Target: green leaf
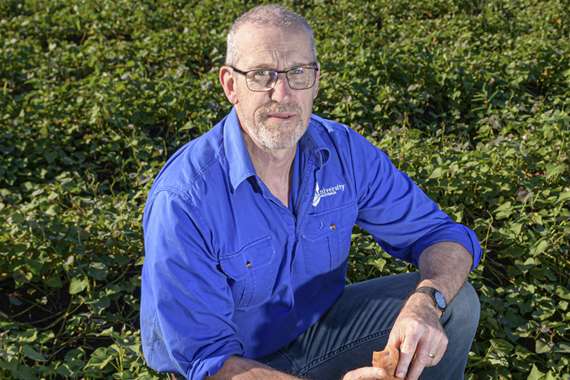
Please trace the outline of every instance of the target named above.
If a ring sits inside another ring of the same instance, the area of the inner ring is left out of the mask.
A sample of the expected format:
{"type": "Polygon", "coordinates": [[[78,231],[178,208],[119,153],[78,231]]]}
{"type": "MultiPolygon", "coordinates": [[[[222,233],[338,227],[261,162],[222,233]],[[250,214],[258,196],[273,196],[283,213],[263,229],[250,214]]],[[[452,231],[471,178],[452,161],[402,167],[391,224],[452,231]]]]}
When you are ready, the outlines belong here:
{"type": "Polygon", "coordinates": [[[384,271],[383,270],[387,262],[384,258],[376,258],[369,263],[380,271],[384,271]]]}
{"type": "Polygon", "coordinates": [[[113,336],[115,333],[113,328],[112,326],[104,330],[99,333],[99,336],[113,336]]]}
{"type": "Polygon", "coordinates": [[[540,380],[544,377],[544,373],[543,373],[539,370],[538,369],[534,363],[531,370],[527,378],[527,380],[540,380]]]}
{"type": "Polygon", "coordinates": [[[560,342],[562,343],[557,344],[555,349],[553,350],[554,352],[565,353],[570,353],[570,344],[565,342],[560,342]]]}
{"type": "Polygon", "coordinates": [[[566,201],[570,200],[570,191],[566,191],[561,193],[560,194],[556,202],[558,203],[562,203],[566,201]]]}
{"type": "Polygon", "coordinates": [[[438,168],[434,169],[432,173],[430,174],[429,179],[435,179],[440,178],[442,177],[444,173],[442,168],[440,167],[436,167],[438,168]]]}
{"type": "Polygon", "coordinates": [[[19,341],[28,343],[32,343],[36,341],[38,337],[37,330],[35,329],[28,329],[23,332],[24,333],[19,334],[18,339],[19,341]]]}
{"type": "Polygon", "coordinates": [[[521,232],[522,228],[522,224],[520,223],[512,223],[510,227],[511,230],[515,235],[519,235],[521,232]]]}
{"type": "Polygon", "coordinates": [[[44,355],[43,355],[35,350],[34,348],[29,345],[25,344],[23,347],[23,352],[25,356],[33,360],[38,361],[45,361],[47,360],[44,355]]]}
{"type": "Polygon", "coordinates": [[[540,339],[535,341],[535,352],[540,354],[545,353],[551,352],[552,349],[550,345],[542,340],[541,341],[540,339]]]}
{"type": "Polygon", "coordinates": [[[89,277],[91,277],[99,281],[101,281],[105,280],[108,274],[107,266],[104,263],[100,262],[92,262],[94,263],[90,263],[89,267],[88,272],[89,277]]]}
{"type": "Polygon", "coordinates": [[[497,219],[505,219],[509,217],[512,213],[513,211],[513,207],[510,201],[502,204],[495,210],[496,215],[497,219]]]}
{"type": "Polygon", "coordinates": [[[556,295],[562,299],[569,301],[570,301],[570,291],[569,289],[562,286],[557,286],[556,289],[556,295]]]}
{"type": "Polygon", "coordinates": [[[89,284],[88,279],[84,277],[78,278],[80,277],[74,277],[71,281],[69,287],[69,293],[73,295],[76,294],[83,292],[88,286],[89,284]]]}
{"type": "Polygon", "coordinates": [[[564,173],[567,169],[567,165],[562,163],[560,164],[548,164],[546,168],[546,175],[547,179],[554,179],[564,173]]]}
{"type": "Polygon", "coordinates": [[[528,266],[532,266],[536,265],[537,260],[534,259],[536,258],[530,257],[524,261],[523,265],[528,266]]]}
{"type": "Polygon", "coordinates": [[[514,347],[511,343],[503,339],[491,339],[490,344],[491,342],[491,345],[497,353],[507,354],[513,351],[514,347]]]}
{"type": "Polygon", "coordinates": [[[531,255],[538,255],[546,251],[546,250],[549,246],[549,242],[545,240],[542,240],[540,241],[532,247],[530,251],[531,255]]]}
{"type": "Polygon", "coordinates": [[[91,367],[101,370],[103,369],[115,358],[107,347],[99,347],[92,353],[90,358],[87,363],[86,368],[91,367]]]}
{"type": "Polygon", "coordinates": [[[52,288],[61,288],[63,284],[59,276],[52,276],[47,279],[44,282],[46,285],[52,288]]]}

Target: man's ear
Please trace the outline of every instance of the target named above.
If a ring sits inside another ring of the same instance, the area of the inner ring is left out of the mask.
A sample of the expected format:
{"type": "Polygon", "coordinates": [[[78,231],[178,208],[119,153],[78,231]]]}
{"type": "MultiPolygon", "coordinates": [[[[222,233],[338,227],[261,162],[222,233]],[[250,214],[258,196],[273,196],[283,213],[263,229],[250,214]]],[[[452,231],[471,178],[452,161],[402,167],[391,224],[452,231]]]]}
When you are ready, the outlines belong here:
{"type": "Polygon", "coordinates": [[[235,78],[231,68],[227,66],[222,66],[219,71],[219,78],[221,85],[228,100],[234,105],[238,103],[236,88],[235,78]]]}

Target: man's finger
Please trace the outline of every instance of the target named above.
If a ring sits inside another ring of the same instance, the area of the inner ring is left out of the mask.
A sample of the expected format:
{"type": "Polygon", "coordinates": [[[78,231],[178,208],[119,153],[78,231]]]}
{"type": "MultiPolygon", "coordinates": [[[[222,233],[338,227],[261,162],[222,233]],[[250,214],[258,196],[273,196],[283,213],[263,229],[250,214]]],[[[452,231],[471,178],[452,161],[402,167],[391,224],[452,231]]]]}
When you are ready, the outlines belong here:
{"type": "Polygon", "coordinates": [[[392,329],[388,339],[387,346],[390,346],[395,348],[400,349],[402,337],[401,336],[395,329],[392,329]]]}
{"type": "Polygon", "coordinates": [[[432,337],[433,341],[422,341],[418,347],[416,351],[416,355],[422,355],[418,357],[424,357],[425,367],[432,367],[438,364],[442,358],[446,351],[447,347],[447,337],[444,335],[436,335],[432,337]]]}
{"type": "Polygon", "coordinates": [[[425,367],[429,367],[434,359],[429,356],[429,352],[422,347],[418,346],[408,372],[406,376],[406,380],[418,380],[425,367]]]}
{"type": "Polygon", "coordinates": [[[349,372],[343,377],[343,380],[382,380],[388,378],[388,375],[385,370],[381,368],[369,367],[362,367],[349,372]]]}
{"type": "Polygon", "coordinates": [[[406,380],[418,380],[420,376],[426,367],[431,367],[437,365],[445,353],[447,346],[447,338],[444,336],[435,342],[431,342],[428,349],[428,344],[423,340],[417,345],[415,353],[406,376],[406,380]]]}
{"type": "Polygon", "coordinates": [[[375,379],[379,380],[383,379],[387,377],[387,374],[384,369],[372,367],[364,367],[359,370],[359,375],[358,379],[363,379],[361,380],[370,379],[375,379]]]}
{"type": "Polygon", "coordinates": [[[448,340],[447,338],[444,334],[436,346],[437,348],[434,352],[435,356],[429,366],[434,366],[438,364],[441,360],[445,354],[448,344],[448,340]]]}
{"type": "Polygon", "coordinates": [[[402,379],[406,377],[410,364],[411,363],[417,348],[419,337],[419,335],[415,333],[410,333],[405,335],[402,342],[400,346],[400,356],[396,372],[396,376],[402,379]]]}

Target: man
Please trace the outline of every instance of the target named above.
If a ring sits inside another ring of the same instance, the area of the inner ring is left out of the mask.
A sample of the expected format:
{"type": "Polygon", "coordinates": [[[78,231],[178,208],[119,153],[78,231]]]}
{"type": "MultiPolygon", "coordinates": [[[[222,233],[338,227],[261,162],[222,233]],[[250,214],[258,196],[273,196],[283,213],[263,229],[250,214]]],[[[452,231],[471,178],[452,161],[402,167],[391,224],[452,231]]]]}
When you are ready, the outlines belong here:
{"type": "Polygon", "coordinates": [[[209,132],[185,145],[169,160],[154,182],[144,213],[145,259],[142,281],[141,324],[144,357],[152,368],[192,379],[294,379],[299,377],[315,379],[384,379],[387,375],[384,370],[371,367],[372,352],[389,345],[401,351],[396,374],[403,379],[461,379],[478,321],[480,304],[472,287],[465,282],[468,272],[477,265],[482,251],[474,232],[447,217],[409,178],[395,168],[386,155],[348,127],[310,114],[318,90],[320,73],[312,31],[303,18],[277,5],[255,7],[236,21],[229,34],[226,64],[220,69],[219,78],[227,99],[234,105],[230,113],[209,132]],[[344,287],[352,227],[356,224],[369,231],[389,254],[418,265],[421,273],[394,275],[344,287]]]}

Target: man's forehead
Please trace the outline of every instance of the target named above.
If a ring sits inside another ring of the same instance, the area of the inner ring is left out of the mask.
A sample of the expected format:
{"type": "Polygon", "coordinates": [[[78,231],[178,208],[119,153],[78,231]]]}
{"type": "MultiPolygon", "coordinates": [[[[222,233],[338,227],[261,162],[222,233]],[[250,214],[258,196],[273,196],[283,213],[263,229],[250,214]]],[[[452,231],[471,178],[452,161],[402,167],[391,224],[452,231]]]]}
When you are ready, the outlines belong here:
{"type": "Polygon", "coordinates": [[[289,66],[299,64],[306,64],[314,61],[309,35],[302,29],[285,28],[266,26],[244,25],[238,31],[236,35],[236,44],[240,65],[255,66],[271,66],[282,65],[289,66]]]}
{"type": "Polygon", "coordinates": [[[304,65],[314,62],[311,54],[301,54],[298,49],[290,50],[292,49],[281,49],[277,46],[276,48],[264,49],[258,49],[253,51],[249,54],[238,55],[238,59],[241,65],[248,67],[256,67],[279,68],[278,66],[289,67],[299,65],[304,65]]]}

